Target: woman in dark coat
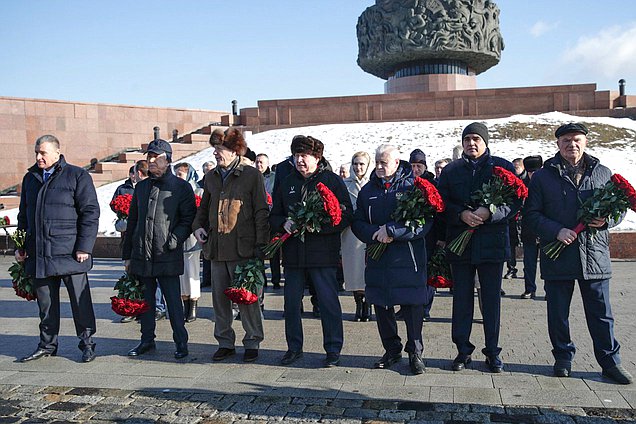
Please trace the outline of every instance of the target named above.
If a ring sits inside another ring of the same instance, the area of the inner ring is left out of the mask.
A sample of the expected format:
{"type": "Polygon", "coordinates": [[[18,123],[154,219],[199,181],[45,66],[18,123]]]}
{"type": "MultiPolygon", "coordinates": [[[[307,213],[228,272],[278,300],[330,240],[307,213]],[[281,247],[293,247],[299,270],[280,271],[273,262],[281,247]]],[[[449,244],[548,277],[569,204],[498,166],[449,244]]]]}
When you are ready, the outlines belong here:
{"type": "Polygon", "coordinates": [[[432,220],[413,232],[402,224],[394,221],[391,216],[397,205],[397,199],[413,186],[414,177],[409,162],[399,160],[397,148],[389,145],[381,145],[376,152],[376,168],[369,181],[359,193],[352,228],[355,235],[368,245],[379,242],[387,244],[386,249],[377,261],[367,256],[367,266],[365,271],[366,293],[368,299],[375,307],[378,328],[385,352],[382,358],[374,364],[375,368],[388,368],[400,359],[403,346],[398,334],[394,306],[401,305],[401,312],[407,327],[407,342],[404,349],[409,355],[410,367],[414,374],[420,374],[424,371],[422,327],[425,305],[430,303],[432,296],[427,284],[427,257],[425,237],[432,225],[432,220]]]}

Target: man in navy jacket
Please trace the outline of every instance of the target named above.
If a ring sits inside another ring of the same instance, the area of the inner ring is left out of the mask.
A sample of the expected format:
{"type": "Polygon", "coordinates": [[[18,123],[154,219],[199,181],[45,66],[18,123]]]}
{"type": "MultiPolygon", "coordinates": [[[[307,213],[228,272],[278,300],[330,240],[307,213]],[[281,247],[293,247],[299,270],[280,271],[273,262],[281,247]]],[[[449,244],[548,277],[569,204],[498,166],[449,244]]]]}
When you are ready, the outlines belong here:
{"type": "Polygon", "coordinates": [[[452,321],[452,338],[458,349],[458,354],[452,365],[453,371],[461,371],[471,360],[471,355],[475,347],[470,341],[474,307],[474,288],[475,274],[478,274],[481,287],[483,310],[485,341],[485,347],[482,351],[486,357],[486,365],[492,373],[500,373],[503,369],[503,364],[499,356],[501,349],[498,345],[500,325],[500,295],[502,279],[503,263],[510,257],[509,222],[521,207],[521,200],[516,201],[512,204],[498,206],[492,214],[487,205],[474,204],[471,200],[472,193],[482,188],[483,184],[491,180],[495,165],[514,173],[514,166],[504,159],[490,155],[488,128],[483,124],[475,122],[467,126],[462,133],[462,156],[444,168],[441,174],[438,188],[446,206],[445,217],[447,225],[447,241],[452,241],[465,230],[473,228],[474,232],[467,248],[461,256],[449,252],[447,258],[450,263],[454,283],[452,321]]]}
{"type": "Polygon", "coordinates": [[[571,372],[571,365],[576,349],[570,337],[569,322],[569,312],[575,281],[578,281],[589,331],[593,341],[595,356],[604,376],[619,384],[629,384],[633,381],[632,376],[621,366],[620,346],[614,335],[614,322],[610,303],[609,286],[611,275],[608,228],[620,223],[608,217],[595,219],[579,234],[572,230],[578,222],[577,213],[582,203],[591,196],[595,188],[600,188],[610,180],[611,171],[600,163],[598,159],[585,153],[588,129],[581,122],[561,125],[555,132],[559,152],[545,163],[544,167],[536,172],[532,178],[524,210],[524,222],[539,236],[542,246],[557,240],[565,244],[565,248],[557,258],[552,261],[542,251],[540,257],[541,275],[545,282],[549,334],[553,347],[552,353],[555,359],[554,374],[559,377],[569,377],[571,372]],[[596,232],[593,238],[588,228],[594,228],[596,232]]]}
{"type": "Polygon", "coordinates": [[[34,286],[40,314],[40,340],[37,350],[19,360],[25,362],[56,355],[58,347],[58,336],[60,324],[60,307],[59,290],[62,281],[67,286],[77,335],[80,339],[78,348],[83,351],[82,362],[91,362],[95,357],[95,344],[92,339],[96,326],[87,273],[92,267],[92,253],[98,229],[100,210],[93,181],[84,169],[67,163],[61,154],[59,140],[51,135],[44,135],[35,141],[36,164],[29,169],[23,179],[17,229],[26,231],[25,251],[16,250],[16,260],[25,263],[26,274],[34,278],[34,286]]]}

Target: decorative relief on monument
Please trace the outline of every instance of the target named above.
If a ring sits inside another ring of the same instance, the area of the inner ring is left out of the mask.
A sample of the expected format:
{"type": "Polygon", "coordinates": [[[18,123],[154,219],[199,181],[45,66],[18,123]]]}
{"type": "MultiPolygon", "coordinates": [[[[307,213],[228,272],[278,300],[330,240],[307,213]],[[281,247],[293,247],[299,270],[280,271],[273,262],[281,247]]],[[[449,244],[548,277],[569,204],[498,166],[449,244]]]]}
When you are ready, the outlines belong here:
{"type": "Polygon", "coordinates": [[[363,70],[384,79],[388,79],[401,65],[420,61],[453,60],[464,62],[476,74],[483,72],[499,62],[504,45],[499,28],[499,8],[492,0],[376,0],[376,4],[366,9],[358,19],[357,32],[359,49],[358,64],[363,70]]]}

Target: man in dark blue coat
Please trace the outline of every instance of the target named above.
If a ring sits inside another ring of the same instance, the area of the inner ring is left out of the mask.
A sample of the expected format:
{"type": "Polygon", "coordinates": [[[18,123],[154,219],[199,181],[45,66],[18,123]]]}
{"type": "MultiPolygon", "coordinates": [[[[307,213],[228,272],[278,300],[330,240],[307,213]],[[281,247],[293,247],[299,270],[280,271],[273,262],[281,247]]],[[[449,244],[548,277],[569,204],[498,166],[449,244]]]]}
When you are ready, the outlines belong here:
{"type": "Polygon", "coordinates": [[[195,198],[191,185],[173,174],[170,165],[172,161],[172,149],[169,143],[159,138],[148,144],[147,155],[150,177],[137,184],[130,207],[127,232],[124,241],[122,257],[130,274],[137,276],[144,285],[144,298],[151,308],[141,316],[141,342],[128,352],[128,356],[138,356],[155,349],[155,295],[158,284],[164,296],[173,332],[173,339],[176,345],[175,358],[180,359],[188,355],[188,336],[185,326],[183,306],[181,299],[179,276],[184,272],[183,244],[191,233],[191,227],[196,214],[195,198]]]}
{"type": "Polygon", "coordinates": [[[96,326],[87,273],[92,267],[92,253],[98,229],[100,210],[93,181],[84,169],[68,164],[60,153],[59,139],[51,135],[44,135],[35,142],[36,164],[30,168],[23,179],[17,229],[26,231],[25,252],[16,251],[16,260],[24,262],[27,275],[33,277],[40,315],[40,341],[37,349],[30,355],[21,358],[21,362],[36,360],[47,356],[55,356],[57,352],[60,321],[60,307],[59,290],[62,281],[67,286],[77,335],[80,339],[79,347],[82,352],[82,362],[91,362],[95,357],[95,344],[92,339],[96,326]]]}
{"type": "Polygon", "coordinates": [[[353,210],[347,189],[340,177],[326,168],[323,158],[324,145],[321,141],[309,136],[298,135],[293,138],[291,148],[294,158],[294,168],[281,182],[273,196],[273,204],[270,216],[270,224],[273,231],[292,233],[296,231],[295,224],[288,216],[289,207],[305,200],[309,192],[315,191],[318,183],[322,183],[334,193],[340,204],[342,211],[342,219],[338,225],[323,225],[319,232],[305,234],[303,240],[299,237],[291,237],[282,245],[285,280],[284,293],[285,332],[288,350],[281,360],[281,364],[289,365],[302,357],[303,337],[301,314],[302,298],[307,277],[311,278],[315,288],[321,313],[320,317],[323,331],[323,346],[326,352],[325,366],[332,367],[339,364],[343,340],[342,312],[338,296],[338,285],[336,277],[340,248],[340,234],[351,222],[353,210]]]}
{"type": "Polygon", "coordinates": [[[409,365],[414,374],[424,373],[422,328],[426,305],[430,303],[432,298],[432,291],[427,285],[427,257],[425,237],[432,226],[432,219],[414,232],[400,222],[394,221],[391,216],[397,205],[397,199],[413,187],[414,179],[410,163],[399,160],[399,153],[396,147],[389,145],[382,145],[376,150],[375,161],[376,165],[368,183],[359,191],[352,229],[358,239],[367,244],[386,243],[386,249],[378,260],[368,257],[365,271],[366,295],[368,300],[375,308],[378,329],[385,352],[381,359],[374,364],[374,368],[389,368],[401,359],[403,346],[399,336],[394,307],[400,304],[400,311],[407,328],[407,341],[404,349],[409,355],[409,365]]]}
{"type": "Polygon", "coordinates": [[[529,195],[524,208],[524,222],[539,236],[542,246],[557,240],[565,244],[565,248],[556,259],[550,259],[542,251],[540,257],[541,275],[545,282],[547,306],[548,330],[553,347],[552,353],[555,359],[554,374],[559,377],[569,377],[571,372],[571,365],[576,349],[571,339],[569,327],[569,310],[576,279],[580,290],[589,331],[592,338],[596,360],[602,368],[604,376],[619,384],[629,384],[633,382],[632,376],[621,366],[620,345],[614,336],[614,322],[610,302],[609,286],[611,275],[608,228],[620,223],[609,217],[595,219],[579,234],[572,230],[578,222],[577,213],[582,203],[592,195],[595,188],[600,188],[610,180],[611,171],[595,158],[585,153],[588,129],[582,123],[569,123],[561,126],[555,132],[559,152],[534,174],[530,184],[529,195]],[[595,229],[594,237],[588,228],[595,229]]]}
{"type": "Polygon", "coordinates": [[[453,371],[461,371],[471,360],[471,355],[475,347],[470,341],[474,308],[475,275],[477,272],[481,287],[485,340],[485,348],[481,351],[486,357],[486,365],[492,373],[500,373],[503,369],[503,363],[499,357],[501,349],[498,345],[500,326],[500,298],[503,264],[510,256],[510,245],[508,224],[520,208],[521,204],[520,199],[509,206],[505,204],[497,207],[492,214],[487,205],[474,204],[470,196],[493,177],[493,167],[498,166],[514,173],[514,166],[504,159],[490,155],[488,147],[489,136],[488,129],[484,124],[475,122],[467,126],[462,133],[462,156],[444,168],[441,174],[438,188],[446,206],[445,217],[447,225],[447,241],[452,241],[464,231],[470,229],[474,230],[472,237],[464,253],[460,257],[450,252],[446,256],[450,263],[454,283],[452,321],[452,338],[458,349],[458,354],[452,365],[453,371]]]}

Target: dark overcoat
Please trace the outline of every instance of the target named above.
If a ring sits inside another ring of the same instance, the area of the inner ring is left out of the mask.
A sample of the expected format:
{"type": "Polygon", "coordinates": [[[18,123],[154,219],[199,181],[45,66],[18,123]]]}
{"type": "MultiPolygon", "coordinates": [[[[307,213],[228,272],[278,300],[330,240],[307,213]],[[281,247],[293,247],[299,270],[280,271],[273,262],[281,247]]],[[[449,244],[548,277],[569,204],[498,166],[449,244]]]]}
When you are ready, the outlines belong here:
{"type": "Polygon", "coordinates": [[[129,273],[142,277],[180,276],[184,272],[183,244],[191,233],[191,227],[196,214],[196,206],[193,190],[189,183],[175,176],[170,168],[160,178],[151,177],[137,183],[129,211],[128,224],[123,246],[122,259],[130,261],[129,273]]]}
{"type": "Polygon", "coordinates": [[[395,240],[387,245],[385,251],[377,261],[367,256],[367,263],[365,271],[365,293],[369,302],[375,305],[386,307],[398,305],[422,305],[430,303],[432,296],[432,291],[427,284],[427,255],[425,237],[432,227],[434,220],[428,220],[425,225],[413,232],[402,223],[394,221],[391,216],[397,205],[397,199],[406,191],[412,189],[414,180],[409,162],[401,161],[392,184],[387,188],[382,180],[373,171],[368,183],[364,185],[358,195],[357,205],[352,226],[353,233],[363,242],[369,245],[378,243],[372,239],[373,235],[382,225],[386,225],[387,233],[395,240]]]}
{"type": "Polygon", "coordinates": [[[92,267],[92,260],[81,262],[76,261],[76,251],[92,254],[98,230],[100,211],[94,184],[86,170],[67,163],[62,154],[46,184],[44,183],[42,170],[35,165],[31,167],[23,178],[18,220],[18,229],[26,230],[26,252],[28,256],[25,263],[26,274],[39,278],[77,274],[88,272],[92,267]]]}
{"type": "MultiPolygon", "coordinates": [[[[486,205],[476,205],[471,200],[471,194],[478,190],[493,177],[493,169],[496,165],[514,173],[514,167],[509,161],[495,156],[491,156],[488,149],[475,165],[464,156],[447,165],[441,172],[438,189],[445,203],[446,207],[444,214],[446,225],[446,241],[451,242],[465,230],[471,228],[460,219],[461,212],[467,209],[486,205]]],[[[509,222],[521,208],[522,200],[516,199],[513,203],[499,206],[487,221],[476,229],[464,253],[460,257],[449,251],[446,257],[450,263],[469,263],[474,264],[503,262],[510,258],[510,251],[509,222]]]]}
{"type": "MultiPolygon", "coordinates": [[[[557,233],[563,228],[573,229],[578,223],[577,213],[582,203],[593,194],[594,189],[604,186],[610,179],[612,172],[600,163],[597,158],[584,153],[586,169],[578,188],[565,173],[561,157],[558,153],[552,158],[547,160],[543,168],[535,172],[530,182],[529,195],[524,207],[524,223],[539,236],[541,247],[556,240],[557,233]]],[[[587,229],[580,233],[575,242],[565,248],[556,260],[549,259],[542,251],[540,255],[541,278],[545,280],[604,279],[611,277],[611,265],[609,247],[609,228],[619,224],[622,218],[617,221],[611,220],[593,236],[587,229]]]]}
{"type": "Polygon", "coordinates": [[[287,219],[290,206],[304,200],[309,192],[315,191],[317,183],[322,183],[334,193],[340,203],[342,211],[342,220],[337,226],[324,225],[319,233],[305,233],[304,241],[294,235],[283,244],[283,266],[288,267],[334,267],[338,265],[340,260],[340,233],[351,224],[353,209],[347,188],[340,177],[327,169],[326,162],[320,162],[315,173],[305,179],[295,168],[283,179],[273,197],[273,205],[270,214],[270,224],[273,231],[284,233],[283,225],[287,219]]]}

